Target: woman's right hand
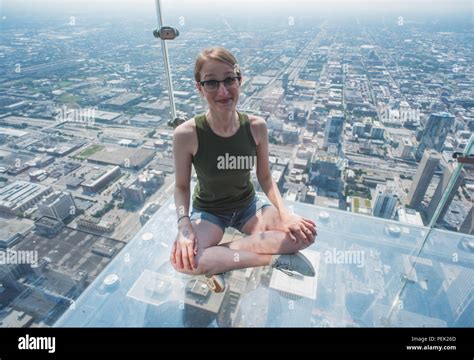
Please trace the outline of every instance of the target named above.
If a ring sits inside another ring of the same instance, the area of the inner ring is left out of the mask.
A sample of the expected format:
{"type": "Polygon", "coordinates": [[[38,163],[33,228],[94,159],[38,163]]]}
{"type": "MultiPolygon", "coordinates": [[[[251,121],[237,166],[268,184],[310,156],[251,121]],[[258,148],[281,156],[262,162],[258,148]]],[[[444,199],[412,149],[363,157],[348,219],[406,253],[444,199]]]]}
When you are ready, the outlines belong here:
{"type": "Polygon", "coordinates": [[[181,270],[193,271],[197,268],[195,258],[196,253],[197,255],[197,237],[193,229],[189,218],[184,218],[186,219],[181,220],[178,229],[178,234],[172,248],[171,255],[171,261],[174,266],[181,270]]]}

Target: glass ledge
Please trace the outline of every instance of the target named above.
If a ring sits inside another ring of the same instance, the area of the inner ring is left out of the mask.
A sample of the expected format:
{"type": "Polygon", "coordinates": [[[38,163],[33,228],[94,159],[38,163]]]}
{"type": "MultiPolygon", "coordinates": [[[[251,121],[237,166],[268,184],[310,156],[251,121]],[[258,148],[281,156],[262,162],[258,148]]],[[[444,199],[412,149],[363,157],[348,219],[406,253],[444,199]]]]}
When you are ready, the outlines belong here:
{"type": "MultiPolygon", "coordinates": [[[[219,294],[209,291],[200,278],[176,273],[169,263],[169,253],[177,232],[174,202],[172,196],[96,279],[70,307],[56,323],[56,327],[313,327],[474,327],[474,290],[474,236],[440,230],[432,230],[423,247],[423,243],[430,230],[425,227],[413,226],[393,221],[295,202],[285,202],[291,211],[317,221],[318,237],[314,244],[303,251],[316,269],[316,277],[289,276],[267,267],[238,270],[226,274],[226,291],[219,294]]],[[[224,242],[242,236],[238,231],[226,231],[224,242]]]]}

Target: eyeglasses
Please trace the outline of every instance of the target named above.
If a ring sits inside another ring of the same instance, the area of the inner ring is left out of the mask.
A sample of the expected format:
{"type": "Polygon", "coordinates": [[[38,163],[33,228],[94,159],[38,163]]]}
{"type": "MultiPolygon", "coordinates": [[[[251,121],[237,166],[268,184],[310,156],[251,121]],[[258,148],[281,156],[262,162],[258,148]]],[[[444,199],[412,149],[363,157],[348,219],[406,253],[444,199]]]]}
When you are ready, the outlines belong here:
{"type": "Polygon", "coordinates": [[[228,90],[236,88],[238,84],[240,84],[241,77],[240,76],[236,76],[234,77],[229,77],[221,81],[215,80],[200,81],[199,83],[204,87],[206,91],[211,92],[212,92],[216,91],[219,87],[220,83],[223,83],[226,89],[228,90]]]}

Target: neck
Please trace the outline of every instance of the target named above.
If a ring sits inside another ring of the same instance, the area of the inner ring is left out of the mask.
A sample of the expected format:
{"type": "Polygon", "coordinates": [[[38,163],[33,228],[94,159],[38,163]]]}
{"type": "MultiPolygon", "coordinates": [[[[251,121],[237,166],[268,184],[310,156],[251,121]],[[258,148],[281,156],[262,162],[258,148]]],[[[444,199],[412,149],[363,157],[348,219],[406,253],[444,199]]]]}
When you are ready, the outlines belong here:
{"type": "Polygon", "coordinates": [[[231,111],[221,112],[217,113],[209,109],[206,115],[207,121],[211,124],[212,128],[218,131],[223,133],[231,131],[235,129],[236,125],[238,125],[238,115],[235,109],[231,111]]]}

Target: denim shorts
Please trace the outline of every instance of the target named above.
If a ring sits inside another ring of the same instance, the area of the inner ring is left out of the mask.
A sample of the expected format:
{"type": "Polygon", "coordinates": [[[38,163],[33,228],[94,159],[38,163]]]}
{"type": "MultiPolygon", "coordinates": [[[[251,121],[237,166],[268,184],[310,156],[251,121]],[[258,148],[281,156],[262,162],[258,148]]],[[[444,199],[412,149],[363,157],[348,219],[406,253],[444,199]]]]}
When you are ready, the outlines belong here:
{"type": "Polygon", "coordinates": [[[254,197],[250,204],[243,208],[231,213],[209,212],[192,207],[190,218],[193,222],[199,219],[208,221],[218,226],[222,229],[223,233],[227,227],[232,227],[240,231],[245,224],[254,216],[265,207],[272,205],[265,200],[260,199],[258,196],[254,196],[254,197]]]}

